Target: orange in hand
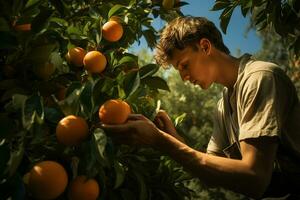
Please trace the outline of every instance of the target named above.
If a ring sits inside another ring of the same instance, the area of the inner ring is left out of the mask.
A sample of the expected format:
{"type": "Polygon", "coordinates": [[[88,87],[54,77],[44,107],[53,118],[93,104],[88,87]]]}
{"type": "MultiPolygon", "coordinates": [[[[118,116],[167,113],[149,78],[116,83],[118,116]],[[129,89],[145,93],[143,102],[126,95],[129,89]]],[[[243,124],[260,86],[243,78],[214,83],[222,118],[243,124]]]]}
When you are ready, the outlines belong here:
{"type": "Polygon", "coordinates": [[[71,200],[96,200],[99,195],[99,186],[96,180],[94,179],[89,179],[85,176],[77,176],[70,184],[68,194],[68,199],[71,200]]]}
{"type": "Polygon", "coordinates": [[[83,61],[85,69],[92,73],[101,73],[105,69],[107,62],[106,58],[101,52],[97,51],[91,51],[87,53],[84,58],[83,61]]]}
{"type": "Polygon", "coordinates": [[[71,115],[70,115],[60,120],[56,128],[56,136],[58,141],[63,144],[68,146],[77,145],[82,142],[85,138],[87,138],[89,132],[89,128],[87,122],[82,118],[77,116],[71,115]]]}
{"type": "Polygon", "coordinates": [[[126,102],[121,100],[116,99],[114,100],[109,100],[107,101],[100,107],[99,112],[99,117],[101,122],[105,124],[120,124],[125,123],[128,117],[131,112],[131,108],[130,107],[126,102]]]}
{"type": "Polygon", "coordinates": [[[112,20],[111,20],[107,22],[103,25],[102,30],[103,37],[107,40],[111,42],[116,42],[116,41],[120,40],[123,34],[123,28],[121,24],[117,21],[112,18],[112,20]]]}
{"type": "Polygon", "coordinates": [[[56,162],[52,161],[42,161],[34,166],[29,173],[30,174],[26,174],[24,178],[25,184],[28,183],[28,188],[34,198],[39,199],[43,199],[47,200],[50,199],[54,199],[56,198],[63,193],[67,185],[68,181],[67,173],[66,172],[62,165],[56,162]]]}

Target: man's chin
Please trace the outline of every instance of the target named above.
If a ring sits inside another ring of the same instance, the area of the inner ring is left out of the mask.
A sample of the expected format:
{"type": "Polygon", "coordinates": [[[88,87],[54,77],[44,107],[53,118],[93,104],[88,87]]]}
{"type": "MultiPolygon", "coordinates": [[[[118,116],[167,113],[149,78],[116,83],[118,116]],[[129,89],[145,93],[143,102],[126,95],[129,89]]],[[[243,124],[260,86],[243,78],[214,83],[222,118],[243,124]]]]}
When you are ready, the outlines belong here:
{"type": "Polygon", "coordinates": [[[207,84],[206,84],[202,83],[204,84],[199,84],[201,88],[201,89],[205,90],[209,89],[212,84],[211,83],[207,84]]]}

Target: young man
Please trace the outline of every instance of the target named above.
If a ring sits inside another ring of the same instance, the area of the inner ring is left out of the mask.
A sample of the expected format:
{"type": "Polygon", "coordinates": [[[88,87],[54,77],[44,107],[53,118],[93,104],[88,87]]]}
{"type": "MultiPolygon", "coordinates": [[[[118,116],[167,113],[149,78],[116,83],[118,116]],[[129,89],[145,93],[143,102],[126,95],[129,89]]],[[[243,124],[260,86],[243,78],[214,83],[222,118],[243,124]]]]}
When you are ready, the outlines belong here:
{"type": "Polygon", "coordinates": [[[177,133],[168,115],[162,111],[158,113],[154,123],[142,115],[134,114],[130,116],[127,123],[120,125],[103,125],[103,129],[112,137],[120,142],[145,146],[150,146],[159,150],[168,155],[179,163],[186,169],[205,182],[211,185],[220,186],[235,191],[256,199],[267,196],[290,196],[290,198],[298,198],[297,193],[300,188],[300,105],[295,88],[290,80],[280,68],[273,63],[258,61],[246,54],[239,58],[231,56],[228,49],[223,43],[221,34],[213,23],[202,17],[179,17],[167,25],[163,31],[156,50],[156,59],[159,65],[173,65],[178,71],[182,79],[199,85],[204,89],[208,89],[213,82],[224,85],[223,97],[218,104],[215,116],[214,132],[208,145],[206,153],[195,150],[185,144],[183,140],[177,133]]]}

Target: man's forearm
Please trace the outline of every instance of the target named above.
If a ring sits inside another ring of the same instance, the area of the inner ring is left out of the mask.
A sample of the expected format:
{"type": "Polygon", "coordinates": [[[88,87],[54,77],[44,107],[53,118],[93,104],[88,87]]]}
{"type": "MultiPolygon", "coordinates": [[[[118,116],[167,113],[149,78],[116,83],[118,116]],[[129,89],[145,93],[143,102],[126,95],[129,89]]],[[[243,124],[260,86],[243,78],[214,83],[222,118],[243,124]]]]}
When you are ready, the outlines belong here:
{"type": "Polygon", "coordinates": [[[198,177],[203,181],[209,184],[219,186],[254,197],[258,197],[264,191],[258,191],[264,188],[264,186],[260,186],[260,184],[266,184],[258,178],[260,177],[255,170],[250,168],[248,163],[243,160],[237,160],[215,156],[206,154],[202,152],[197,151],[193,149],[181,142],[177,140],[173,137],[161,131],[162,135],[162,139],[160,140],[159,149],[168,155],[180,164],[187,170],[198,177]]]}

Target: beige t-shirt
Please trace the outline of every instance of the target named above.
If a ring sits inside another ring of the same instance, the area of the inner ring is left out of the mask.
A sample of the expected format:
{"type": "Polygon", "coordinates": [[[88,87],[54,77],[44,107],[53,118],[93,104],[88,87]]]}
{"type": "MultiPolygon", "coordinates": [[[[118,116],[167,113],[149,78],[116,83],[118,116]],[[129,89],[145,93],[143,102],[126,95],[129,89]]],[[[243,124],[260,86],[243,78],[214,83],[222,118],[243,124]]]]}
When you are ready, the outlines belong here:
{"type": "Polygon", "coordinates": [[[272,63],[255,60],[250,54],[245,54],[240,59],[240,65],[237,80],[231,92],[225,87],[223,91],[223,97],[219,100],[218,105],[214,119],[214,130],[207,148],[207,153],[212,154],[220,154],[232,158],[241,159],[240,146],[240,141],[250,138],[257,138],[262,136],[275,137],[279,137],[279,148],[278,148],[275,168],[283,170],[300,170],[300,106],[296,90],[292,83],[284,71],[276,65],[272,63]]]}

